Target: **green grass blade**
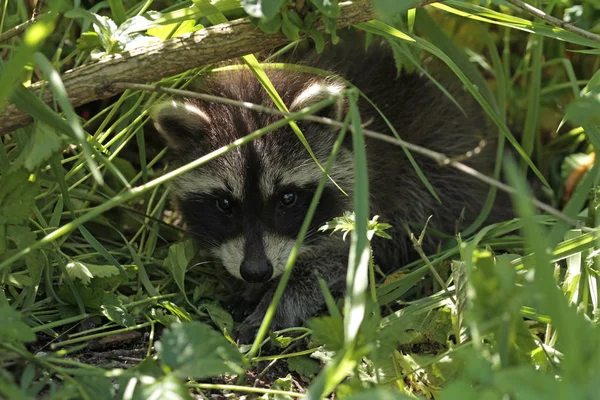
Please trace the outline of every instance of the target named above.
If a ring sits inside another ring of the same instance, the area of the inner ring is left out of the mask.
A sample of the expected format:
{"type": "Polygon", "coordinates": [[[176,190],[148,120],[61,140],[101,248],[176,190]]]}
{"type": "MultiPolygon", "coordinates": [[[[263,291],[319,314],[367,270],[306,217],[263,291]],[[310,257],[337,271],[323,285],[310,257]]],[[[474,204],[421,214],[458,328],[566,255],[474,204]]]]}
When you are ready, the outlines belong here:
{"type": "Polygon", "coordinates": [[[70,129],[77,141],[82,147],[89,168],[98,184],[103,184],[103,178],[94,159],[92,157],[93,152],[92,147],[87,141],[87,136],[82,127],[79,118],[70,102],[68,95],[59,74],[53,67],[49,60],[41,53],[34,53],[34,59],[36,63],[45,75],[57,101],[65,114],[70,129]]]}

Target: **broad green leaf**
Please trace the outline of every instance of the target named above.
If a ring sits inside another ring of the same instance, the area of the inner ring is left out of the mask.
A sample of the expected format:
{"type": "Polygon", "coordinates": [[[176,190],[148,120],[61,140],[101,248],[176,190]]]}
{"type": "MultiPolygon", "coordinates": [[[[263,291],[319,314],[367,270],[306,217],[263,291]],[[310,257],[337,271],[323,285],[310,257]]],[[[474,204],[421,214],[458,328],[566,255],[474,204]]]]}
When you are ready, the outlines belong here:
{"type": "Polygon", "coordinates": [[[2,222],[10,224],[20,224],[27,219],[33,208],[35,203],[35,197],[39,192],[40,186],[38,181],[32,182],[28,180],[29,172],[24,169],[19,169],[15,171],[8,171],[0,176],[0,218],[2,222]]]}
{"type": "Polygon", "coordinates": [[[125,22],[127,18],[125,10],[123,6],[123,2],[122,1],[114,0],[108,0],[109,6],[110,6],[111,14],[115,20],[116,24],[120,25],[124,23],[125,22]]]}
{"type": "Polygon", "coordinates": [[[163,399],[166,400],[192,400],[189,390],[180,379],[172,375],[167,375],[159,378],[150,377],[137,386],[133,396],[133,400],[163,399]]]}
{"type": "Polygon", "coordinates": [[[242,357],[239,351],[224,338],[220,333],[215,331],[207,325],[193,321],[188,323],[179,323],[171,325],[163,334],[160,341],[156,343],[159,360],[172,371],[174,376],[181,378],[201,378],[215,376],[225,373],[231,373],[238,374],[244,371],[239,365],[242,361],[242,357]]]}
{"type": "Polygon", "coordinates": [[[64,138],[53,128],[40,121],[35,127],[33,135],[31,136],[27,146],[19,157],[23,157],[24,167],[28,170],[33,172],[37,167],[41,166],[45,162],[49,160],[52,156],[63,148],[65,144],[64,138]]]}
{"type": "Polygon", "coordinates": [[[338,18],[340,11],[338,3],[338,0],[312,0],[312,3],[316,5],[319,11],[328,17],[333,18],[338,18]]]}
{"type": "MultiPolygon", "coordinates": [[[[600,93],[596,93],[581,97],[568,104],[566,109],[565,118],[581,126],[585,125],[600,126],[600,93]]],[[[600,148],[600,139],[590,135],[587,135],[597,148],[600,148]]]]}
{"type": "Polygon", "coordinates": [[[116,395],[116,391],[114,386],[109,378],[99,375],[89,375],[85,376],[76,376],[76,380],[90,399],[99,400],[109,400],[114,399],[116,395]]]}
{"type": "Polygon", "coordinates": [[[193,244],[191,240],[180,242],[170,245],[168,255],[164,263],[165,267],[171,272],[175,281],[182,293],[185,293],[185,282],[184,284],[185,273],[190,262],[194,255],[194,251],[193,244]]]}
{"type": "Polygon", "coordinates": [[[223,333],[231,334],[233,326],[233,319],[231,315],[216,302],[206,302],[208,303],[203,303],[198,306],[198,310],[205,310],[209,315],[211,319],[219,328],[223,333]]]}
{"type": "Polygon", "coordinates": [[[312,331],[312,337],[315,342],[325,345],[326,349],[332,351],[338,351],[344,347],[344,338],[343,323],[342,319],[329,316],[319,317],[309,320],[307,324],[312,331]]]}
{"type": "Polygon", "coordinates": [[[29,326],[22,321],[21,314],[8,305],[0,305],[0,340],[5,341],[12,341],[31,342],[36,340],[36,336],[29,326]]]}
{"type": "Polygon", "coordinates": [[[66,264],[66,271],[72,279],[79,279],[84,285],[88,285],[93,277],[93,275],[86,265],[81,262],[73,260],[66,264]]]}
{"type": "MultiPolygon", "coordinates": [[[[283,391],[292,392],[294,384],[291,374],[287,374],[285,377],[281,377],[277,379],[273,382],[272,389],[280,390],[283,391]]],[[[267,393],[260,397],[261,400],[292,400],[296,398],[289,395],[283,394],[275,394],[267,393]]]]}
{"type": "Polygon", "coordinates": [[[86,263],[87,268],[94,277],[107,277],[119,275],[120,271],[118,268],[113,265],[99,265],[88,263],[86,263]]]}
{"type": "Polygon", "coordinates": [[[241,5],[248,15],[255,18],[263,19],[268,20],[273,18],[279,11],[284,3],[285,0],[241,0],[241,5]]]}
{"type": "Polygon", "coordinates": [[[121,326],[125,327],[129,327],[135,325],[136,321],[124,304],[121,298],[114,294],[105,294],[103,297],[103,301],[101,306],[101,310],[102,314],[110,320],[116,323],[121,326]]]}
{"type": "Polygon", "coordinates": [[[287,358],[287,362],[289,370],[296,372],[301,375],[305,377],[311,377],[317,374],[320,370],[320,365],[318,361],[311,358],[307,356],[299,356],[295,357],[287,358]]]}

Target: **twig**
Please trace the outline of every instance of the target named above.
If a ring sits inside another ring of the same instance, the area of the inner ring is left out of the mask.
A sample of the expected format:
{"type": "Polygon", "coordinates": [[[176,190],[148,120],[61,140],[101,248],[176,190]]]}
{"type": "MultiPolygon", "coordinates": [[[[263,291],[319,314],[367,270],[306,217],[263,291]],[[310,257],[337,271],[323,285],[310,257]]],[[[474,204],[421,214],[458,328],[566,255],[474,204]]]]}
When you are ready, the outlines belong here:
{"type": "Polygon", "coordinates": [[[427,226],[430,221],[432,217],[431,215],[427,220],[418,240],[413,232],[409,229],[408,224],[405,224],[405,229],[409,235],[414,248],[417,252],[422,260],[423,260],[438,283],[442,288],[454,305],[456,305],[456,299],[452,295],[449,290],[446,284],[437,271],[423,250],[422,245],[427,228],[427,226]]]}
{"type": "Polygon", "coordinates": [[[44,5],[45,1],[43,0],[38,0],[36,3],[36,4],[32,13],[32,19],[35,19],[40,13],[44,5]]]}
{"type": "MultiPolygon", "coordinates": [[[[257,382],[260,381],[273,365],[283,358],[275,358],[258,374],[254,386],[256,386],[257,382]]],[[[298,342],[294,342],[284,349],[281,353],[281,355],[288,353],[295,348],[298,344],[298,342]]]]}
{"type": "MultiPolygon", "coordinates": [[[[368,137],[379,140],[398,146],[402,146],[416,153],[432,159],[440,165],[447,165],[465,173],[487,184],[510,194],[518,194],[516,189],[476,170],[457,160],[440,153],[388,135],[366,129],[363,129],[363,134],[368,137]]],[[[279,116],[288,116],[289,114],[272,108],[252,103],[178,89],[174,89],[151,85],[117,82],[112,85],[121,89],[142,90],[200,99],[201,100],[221,103],[279,116]]],[[[579,222],[571,218],[560,211],[532,196],[529,200],[538,208],[574,226],[580,226],[579,222]]],[[[300,119],[342,128],[345,124],[329,118],[307,115],[299,118],[300,119]]]]}
{"type": "Polygon", "coordinates": [[[598,42],[600,42],[600,36],[593,33],[577,27],[577,26],[567,23],[552,16],[539,9],[532,6],[520,0],[507,0],[508,2],[521,9],[555,26],[557,26],[567,31],[574,33],[591,40],[598,42]]]}
{"type": "Polygon", "coordinates": [[[28,27],[36,21],[39,15],[44,4],[44,0],[38,0],[32,14],[31,18],[24,22],[18,25],[3,33],[0,33],[0,44],[14,37],[19,35],[25,31],[28,27]]]}
{"type": "Polygon", "coordinates": [[[18,25],[3,33],[0,33],[0,43],[2,43],[14,37],[19,35],[26,30],[26,28],[30,26],[36,20],[32,18],[18,25]]]}

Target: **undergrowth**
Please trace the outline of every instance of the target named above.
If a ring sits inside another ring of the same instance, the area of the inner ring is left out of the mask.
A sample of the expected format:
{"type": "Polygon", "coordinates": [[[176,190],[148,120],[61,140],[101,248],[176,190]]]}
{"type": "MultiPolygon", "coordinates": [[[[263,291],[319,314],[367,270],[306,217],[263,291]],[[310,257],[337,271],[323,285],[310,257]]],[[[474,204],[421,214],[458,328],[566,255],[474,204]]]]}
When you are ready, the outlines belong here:
{"type": "MultiPolygon", "coordinates": [[[[361,399],[596,399],[600,390],[600,333],[598,329],[598,277],[600,261],[598,168],[593,155],[600,142],[600,44],[532,17],[503,2],[475,2],[452,0],[413,10],[413,3],[377,0],[378,19],[354,27],[368,37],[382,36],[394,50],[399,67],[418,72],[423,58],[446,64],[487,112],[501,136],[488,204],[477,221],[433,254],[427,254],[384,278],[375,266],[357,256],[349,268],[349,290],[342,307],[329,297],[327,311],[302,326],[269,333],[267,322],[252,346],[237,346],[231,338],[234,320],[223,304],[232,294],[231,276],[203,260],[170,204],[166,182],[176,174],[204,163],[211,155],[168,175],[164,145],[148,122],[152,106],[168,97],[159,91],[128,89],[118,96],[73,108],[59,76],[67,70],[249,14],[261,30],[280,31],[293,40],[308,34],[319,48],[327,37],[336,42],[335,21],[340,12],[337,1],[202,1],[108,1],[48,1],[24,32],[0,42],[0,109],[15,105],[33,117],[33,123],[3,134],[0,154],[0,397],[9,399],[208,398],[217,395],[232,398],[286,399],[295,397],[361,399]],[[498,190],[506,190],[510,186],[516,219],[486,226],[483,221],[498,190]],[[25,87],[45,79],[44,91],[54,95],[48,107],[25,87]],[[320,33],[311,23],[323,17],[327,33],[320,33]],[[544,212],[534,207],[546,202],[544,212]]],[[[364,159],[359,153],[356,162],[358,192],[354,213],[331,222],[328,227],[348,232],[354,254],[362,254],[373,234],[385,236],[386,223],[368,215],[368,195],[359,186],[367,180],[364,159]]],[[[555,17],[593,32],[600,32],[598,5],[591,1],[580,4],[568,0],[536,5],[555,17]]],[[[0,2],[0,31],[4,34],[31,17],[33,2],[4,0],[0,2]]],[[[213,66],[202,66],[159,82],[162,87],[182,88],[213,66]]],[[[349,131],[360,144],[363,129],[354,105],[360,93],[349,90],[349,131]]],[[[244,60],[260,79],[266,66],[248,54],[244,60]]],[[[414,245],[419,250],[420,232],[414,232],[414,245]]]]}

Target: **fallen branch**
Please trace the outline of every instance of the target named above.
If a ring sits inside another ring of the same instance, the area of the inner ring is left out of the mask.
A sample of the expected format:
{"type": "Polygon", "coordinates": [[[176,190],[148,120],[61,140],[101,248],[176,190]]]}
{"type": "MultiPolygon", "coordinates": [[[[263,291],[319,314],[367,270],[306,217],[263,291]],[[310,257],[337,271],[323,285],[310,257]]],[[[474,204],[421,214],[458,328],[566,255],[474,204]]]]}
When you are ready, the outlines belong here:
{"type": "MultiPolygon", "coordinates": [[[[112,85],[116,81],[134,83],[154,82],[204,65],[218,62],[252,53],[269,50],[290,42],[283,34],[266,34],[245,19],[240,19],[228,23],[216,25],[184,36],[167,40],[155,45],[139,48],[126,53],[113,55],[96,63],[86,65],[66,72],[62,78],[70,100],[75,107],[97,100],[108,98],[124,91],[112,85]]],[[[374,18],[370,0],[356,0],[342,5],[341,13],[337,21],[339,29],[361,22],[374,18]]],[[[32,122],[32,118],[10,103],[0,115],[0,133],[5,133],[26,125],[32,122]]],[[[41,98],[48,104],[52,103],[52,94],[47,89],[41,98]]],[[[31,86],[37,95],[44,82],[38,82],[31,86]]],[[[432,0],[421,0],[418,7],[432,2],[432,0]]]]}

